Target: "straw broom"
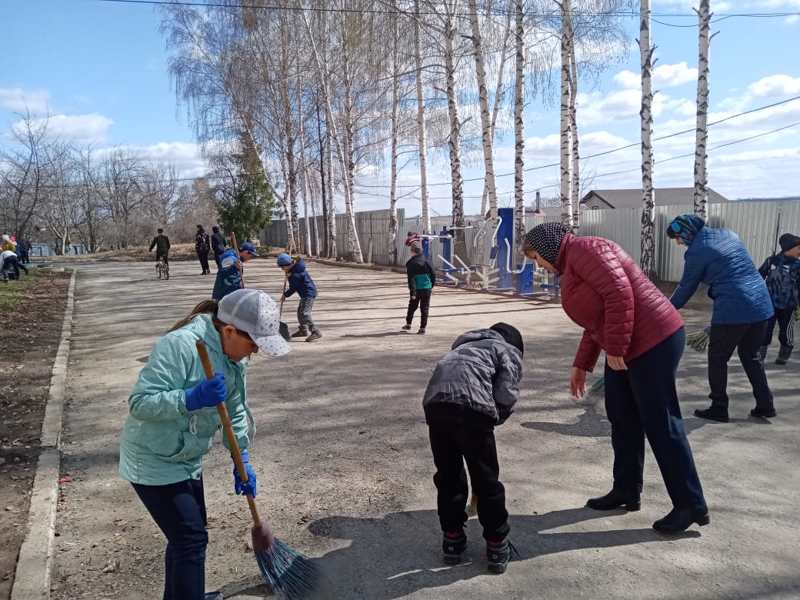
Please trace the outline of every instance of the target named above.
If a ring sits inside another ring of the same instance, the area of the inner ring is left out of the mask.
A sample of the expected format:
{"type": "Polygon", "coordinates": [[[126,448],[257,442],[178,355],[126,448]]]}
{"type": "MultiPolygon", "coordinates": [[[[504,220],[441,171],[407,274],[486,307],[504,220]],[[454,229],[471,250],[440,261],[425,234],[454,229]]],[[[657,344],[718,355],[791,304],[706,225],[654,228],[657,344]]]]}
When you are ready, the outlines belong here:
{"type": "Polygon", "coordinates": [[[696,351],[701,353],[707,351],[709,340],[709,327],[704,329],[687,335],[686,340],[686,345],[696,351]]]}
{"type": "MultiPolygon", "coordinates": [[[[310,560],[273,536],[265,520],[260,517],[253,496],[246,495],[254,525],[251,530],[252,544],[258,565],[265,582],[278,596],[290,600],[299,600],[310,597],[317,589],[320,579],[319,571],[310,560]]],[[[243,483],[246,483],[248,478],[226,406],[223,401],[217,408],[236,468],[243,483]]],[[[203,341],[197,341],[196,346],[207,379],[215,375],[203,341]]]]}

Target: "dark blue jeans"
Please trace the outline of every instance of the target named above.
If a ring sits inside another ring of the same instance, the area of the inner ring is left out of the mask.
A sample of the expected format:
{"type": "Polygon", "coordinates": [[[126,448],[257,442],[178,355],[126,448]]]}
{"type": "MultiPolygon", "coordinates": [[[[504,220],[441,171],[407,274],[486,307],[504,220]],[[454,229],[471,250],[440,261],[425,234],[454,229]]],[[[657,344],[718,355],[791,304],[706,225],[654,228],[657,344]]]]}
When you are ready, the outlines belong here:
{"type": "Polygon", "coordinates": [[[205,590],[205,561],[208,538],[206,527],[206,511],[202,478],[198,480],[191,479],[173,484],[160,486],[150,486],[133,484],[134,489],[157,524],[168,540],[165,555],[165,587],[163,600],[204,600],[205,590]]]}
{"type": "Polygon", "coordinates": [[[614,489],[639,494],[643,486],[644,442],[646,436],[651,446],[673,505],[677,508],[707,508],[683,423],[679,405],[675,379],[685,343],[685,331],[681,329],[646,353],[628,362],[628,371],[615,371],[605,366],[605,400],[607,415],[612,427],[612,443],[614,451],[614,489]]]}

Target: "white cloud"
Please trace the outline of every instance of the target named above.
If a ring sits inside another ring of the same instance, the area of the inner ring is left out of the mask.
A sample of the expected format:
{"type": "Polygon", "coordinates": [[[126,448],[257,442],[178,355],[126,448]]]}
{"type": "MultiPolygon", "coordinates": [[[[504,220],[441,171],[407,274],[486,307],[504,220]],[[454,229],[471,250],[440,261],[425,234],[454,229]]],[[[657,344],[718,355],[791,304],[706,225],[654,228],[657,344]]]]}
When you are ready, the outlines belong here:
{"type": "MultiPolygon", "coordinates": [[[[110,118],[96,113],[84,115],[68,115],[60,114],[31,120],[31,124],[35,129],[46,125],[48,134],[54,137],[69,141],[90,142],[98,143],[104,141],[113,122],[110,118]]],[[[13,125],[14,131],[20,131],[23,126],[23,121],[18,121],[13,125]]]]}
{"type": "MultiPolygon", "coordinates": [[[[674,87],[697,81],[698,70],[693,67],[689,67],[686,62],[672,64],[665,64],[656,66],[653,70],[653,86],[657,88],[663,88],[674,87]]],[[[629,70],[624,70],[614,75],[614,81],[618,83],[621,87],[628,89],[640,89],[641,81],[640,75],[629,70]]]]}
{"type": "Polygon", "coordinates": [[[208,164],[202,155],[200,146],[194,143],[182,142],[160,142],[149,145],[129,145],[105,148],[100,153],[121,150],[129,152],[142,161],[174,166],[181,177],[198,177],[208,172],[208,164]]]}
{"type": "Polygon", "coordinates": [[[748,92],[754,97],[762,97],[792,95],[800,94],[800,77],[793,77],[789,75],[781,74],[777,74],[771,76],[765,77],[751,84],[748,88],[748,92]]]}
{"type": "Polygon", "coordinates": [[[49,97],[49,93],[44,90],[27,90],[17,87],[15,88],[0,88],[0,107],[13,112],[23,113],[29,111],[33,114],[39,114],[47,112],[49,97]]]}

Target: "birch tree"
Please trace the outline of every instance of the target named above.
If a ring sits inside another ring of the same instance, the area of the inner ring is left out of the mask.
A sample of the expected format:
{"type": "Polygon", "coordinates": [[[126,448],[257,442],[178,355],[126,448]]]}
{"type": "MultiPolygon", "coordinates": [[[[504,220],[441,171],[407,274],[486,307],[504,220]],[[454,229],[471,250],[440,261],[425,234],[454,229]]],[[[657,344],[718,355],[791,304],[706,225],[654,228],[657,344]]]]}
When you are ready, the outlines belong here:
{"type": "Polygon", "coordinates": [[[514,106],[515,168],[514,173],[515,220],[515,234],[516,244],[520,252],[526,233],[524,191],[524,126],[523,113],[524,109],[525,71],[524,0],[514,0],[515,26],[515,34],[514,39],[515,51],[514,106]]]}
{"type": "Polygon", "coordinates": [[[427,145],[425,121],[425,107],[423,91],[423,59],[422,55],[420,23],[421,17],[419,0],[414,0],[414,56],[416,71],[417,121],[418,151],[420,178],[420,193],[422,228],[425,233],[430,233],[431,229],[430,212],[427,179],[427,145]]]}
{"type": "Polygon", "coordinates": [[[484,163],[484,173],[487,188],[489,220],[493,223],[497,221],[497,195],[493,156],[493,144],[486,81],[485,62],[481,32],[476,0],[468,0],[468,9],[472,35],[471,38],[473,49],[480,107],[482,140],[484,163]]]}
{"type": "Polygon", "coordinates": [[[561,92],[560,115],[560,182],[561,220],[563,224],[571,228],[573,223],[572,184],[572,149],[573,135],[571,113],[572,100],[571,95],[572,86],[571,81],[571,46],[573,42],[573,35],[571,23],[572,14],[571,0],[562,0],[559,4],[561,19],[561,92]]]}
{"type": "Polygon", "coordinates": [[[641,254],[640,265],[644,273],[652,279],[656,272],[655,255],[655,196],[653,182],[653,148],[652,141],[653,121],[652,106],[653,100],[652,79],[653,55],[656,47],[651,44],[650,28],[651,0],[640,0],[640,31],[639,42],[641,65],[641,112],[642,194],[641,236],[641,254]]]}
{"type": "Polygon", "coordinates": [[[696,141],[694,171],[694,213],[704,219],[707,219],[707,121],[709,105],[709,59],[710,41],[712,37],[710,33],[710,22],[712,15],[710,11],[710,0],[700,0],[699,9],[695,9],[699,22],[699,46],[696,127],[696,141]]]}

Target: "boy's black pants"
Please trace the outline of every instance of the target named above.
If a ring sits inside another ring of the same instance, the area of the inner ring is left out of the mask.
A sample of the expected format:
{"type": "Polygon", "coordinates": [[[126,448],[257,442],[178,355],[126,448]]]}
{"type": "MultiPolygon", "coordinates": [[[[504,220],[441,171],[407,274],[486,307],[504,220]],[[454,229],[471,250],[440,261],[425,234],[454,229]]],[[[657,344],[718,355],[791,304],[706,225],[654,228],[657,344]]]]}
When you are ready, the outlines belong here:
{"type": "Polygon", "coordinates": [[[794,315],[795,307],[774,310],[776,314],[768,321],[766,337],[763,345],[767,346],[771,345],[775,326],[777,321],[779,329],[778,336],[782,348],[787,348],[790,352],[793,348],[794,328],[794,315]]]}
{"type": "Polygon", "coordinates": [[[411,325],[415,312],[419,306],[421,313],[420,327],[424,330],[427,326],[430,303],[432,293],[431,290],[419,290],[413,295],[412,295],[409,301],[406,321],[408,325],[411,325]]]}
{"type": "Polygon", "coordinates": [[[494,424],[491,420],[460,405],[430,405],[426,410],[426,418],[429,428],[429,435],[436,471],[434,482],[438,490],[437,505],[441,527],[444,532],[460,531],[467,520],[466,508],[469,490],[464,465],[466,460],[473,492],[478,497],[478,517],[484,531],[482,537],[493,540],[502,539],[509,533],[508,514],[505,505],[505,493],[503,484],[499,480],[499,469],[494,434],[494,424]]]}

